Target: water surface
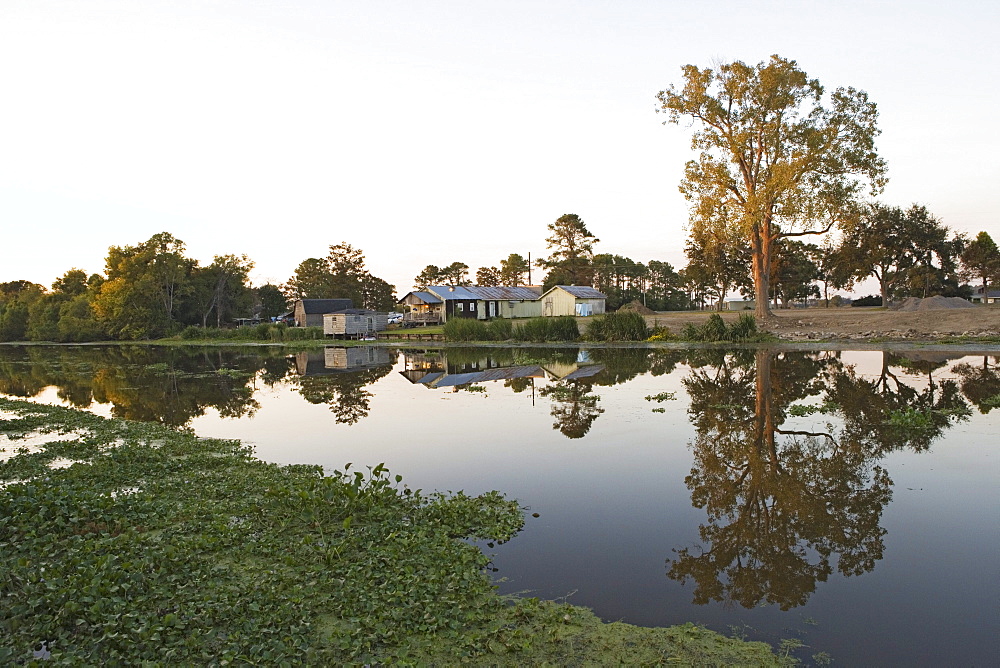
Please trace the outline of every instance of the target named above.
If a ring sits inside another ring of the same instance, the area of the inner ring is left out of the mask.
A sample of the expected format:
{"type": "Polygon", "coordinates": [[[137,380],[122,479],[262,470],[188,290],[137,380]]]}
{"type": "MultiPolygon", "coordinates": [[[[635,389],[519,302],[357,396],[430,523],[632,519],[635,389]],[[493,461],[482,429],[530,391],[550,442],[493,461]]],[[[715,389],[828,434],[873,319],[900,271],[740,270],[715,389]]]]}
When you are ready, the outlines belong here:
{"type": "Polygon", "coordinates": [[[333,468],[384,463],[413,487],[476,493],[498,488],[528,507],[528,525],[508,544],[482,547],[493,556],[501,591],[562,599],[593,608],[603,618],[650,626],[697,621],[717,630],[772,642],[794,637],[809,646],[796,654],[808,662],[813,653],[826,652],[842,665],[991,665],[997,655],[1000,542],[1000,358],[988,353],[600,349],[463,349],[400,351],[383,348],[335,348],[289,355],[279,349],[86,347],[0,347],[0,390],[3,394],[83,407],[106,415],[192,427],[201,435],[237,438],[252,443],[261,459],[283,463],[314,463],[333,468]]]}

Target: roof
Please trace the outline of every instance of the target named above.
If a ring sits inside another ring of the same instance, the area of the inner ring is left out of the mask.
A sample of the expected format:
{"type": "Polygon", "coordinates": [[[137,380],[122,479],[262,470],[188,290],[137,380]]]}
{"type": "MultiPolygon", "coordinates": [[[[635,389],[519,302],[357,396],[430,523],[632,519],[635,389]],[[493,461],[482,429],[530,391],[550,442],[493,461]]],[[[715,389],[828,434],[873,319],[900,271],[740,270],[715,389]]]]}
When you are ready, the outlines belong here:
{"type": "Polygon", "coordinates": [[[339,314],[356,315],[385,314],[387,312],[373,311],[375,310],[363,309],[348,308],[328,313],[331,315],[339,314]]]}
{"type": "MultiPolygon", "coordinates": [[[[422,301],[426,303],[441,303],[441,299],[429,292],[425,291],[416,291],[408,293],[418,298],[422,301]]],[[[404,295],[399,301],[400,303],[404,300],[407,295],[404,295]]]]}
{"type": "Polygon", "coordinates": [[[587,286],[576,286],[556,285],[553,289],[559,288],[567,292],[577,298],[588,299],[606,299],[607,296],[595,288],[587,286]]]}
{"type": "Polygon", "coordinates": [[[308,314],[325,314],[352,308],[353,304],[351,299],[300,299],[305,313],[308,314]]]}
{"type": "Polygon", "coordinates": [[[492,287],[478,286],[428,286],[428,290],[444,300],[537,300],[541,297],[535,290],[522,286],[496,286],[492,287]]]}

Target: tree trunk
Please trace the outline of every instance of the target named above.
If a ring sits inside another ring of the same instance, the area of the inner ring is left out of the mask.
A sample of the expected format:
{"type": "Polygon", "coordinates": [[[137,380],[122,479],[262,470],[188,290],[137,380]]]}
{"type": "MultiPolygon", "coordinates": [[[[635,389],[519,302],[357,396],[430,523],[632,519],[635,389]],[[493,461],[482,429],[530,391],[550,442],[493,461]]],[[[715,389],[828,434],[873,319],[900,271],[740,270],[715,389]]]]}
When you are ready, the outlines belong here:
{"type": "Polygon", "coordinates": [[[769,303],[770,251],[771,241],[769,233],[770,223],[765,223],[762,230],[761,226],[756,226],[752,229],[751,238],[752,264],[752,276],[754,283],[755,305],[755,316],[759,322],[768,322],[772,316],[769,303]]]}

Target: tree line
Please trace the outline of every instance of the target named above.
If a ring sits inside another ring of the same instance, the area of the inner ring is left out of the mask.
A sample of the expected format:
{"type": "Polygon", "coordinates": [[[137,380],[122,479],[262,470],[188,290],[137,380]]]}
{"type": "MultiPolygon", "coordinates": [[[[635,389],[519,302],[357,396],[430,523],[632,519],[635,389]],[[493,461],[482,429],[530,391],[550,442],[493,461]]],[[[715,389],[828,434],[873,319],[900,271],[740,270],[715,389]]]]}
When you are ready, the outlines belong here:
{"type": "Polygon", "coordinates": [[[326,257],[305,259],[286,284],[251,286],[249,275],[255,264],[244,255],[218,255],[205,267],[186,255],[185,243],[165,231],[133,246],[110,246],[103,275],[72,268],[54,282],[50,289],[24,279],[0,283],[0,342],[21,340],[71,342],[151,339],[177,334],[186,327],[231,326],[237,318],[271,319],[285,313],[293,300],[300,298],[350,298],[356,307],[389,310],[395,302],[391,285],[366,271],[362,252],[345,243],[332,245],[326,257]]]}

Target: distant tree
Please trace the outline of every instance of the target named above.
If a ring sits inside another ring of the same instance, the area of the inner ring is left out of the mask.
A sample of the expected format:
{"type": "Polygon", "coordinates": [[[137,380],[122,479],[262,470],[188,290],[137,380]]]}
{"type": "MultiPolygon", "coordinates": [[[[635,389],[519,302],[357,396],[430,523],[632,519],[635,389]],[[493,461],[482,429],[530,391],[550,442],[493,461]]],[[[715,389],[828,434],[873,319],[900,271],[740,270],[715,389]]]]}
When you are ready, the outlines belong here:
{"type": "Polygon", "coordinates": [[[772,289],[776,302],[779,298],[786,308],[792,301],[806,300],[809,296],[819,296],[819,288],[812,283],[817,279],[819,272],[811,257],[812,251],[816,246],[785,238],[781,238],[776,245],[776,257],[772,267],[772,289]]]}
{"type": "Polygon", "coordinates": [[[985,302],[990,282],[1000,281],[1000,250],[987,232],[981,231],[972,242],[967,245],[960,257],[965,270],[970,279],[978,279],[981,283],[985,302]]]}
{"type": "Polygon", "coordinates": [[[468,277],[469,266],[461,262],[454,262],[441,269],[441,277],[445,280],[446,284],[456,286],[465,286],[470,284],[468,277]]]}
{"type": "Polygon", "coordinates": [[[196,268],[192,275],[202,328],[207,326],[209,317],[214,313],[215,326],[219,327],[233,320],[239,313],[248,314],[252,301],[252,292],[247,282],[254,263],[245,256],[223,255],[215,257],[212,264],[203,268],[196,268]]]}
{"type": "Polygon", "coordinates": [[[683,288],[684,282],[680,274],[667,262],[652,260],[647,263],[648,277],[647,306],[654,310],[681,310],[690,308],[690,303],[683,288]]]}
{"type": "Polygon", "coordinates": [[[73,296],[85,293],[88,287],[88,277],[85,271],[81,269],[74,268],[66,272],[66,273],[52,284],[52,288],[54,292],[68,296],[73,296]]]}
{"type": "Polygon", "coordinates": [[[29,310],[32,304],[43,297],[45,291],[42,286],[25,280],[18,280],[4,283],[0,283],[0,341],[17,341],[26,340],[29,322],[29,310]]]}
{"type": "Polygon", "coordinates": [[[480,267],[476,273],[476,284],[480,286],[497,286],[501,285],[501,277],[500,270],[495,267],[480,267]]]}
{"type": "Polygon", "coordinates": [[[864,92],[849,87],[835,90],[824,106],[824,89],[817,79],[809,79],[796,62],[776,55],[751,67],[737,60],[710,70],[688,65],[683,68],[683,86],[659,91],[660,111],[668,114],[668,122],[679,123],[684,116],[698,125],[691,144],[700,157],[688,162],[680,190],[692,204],[692,219],[710,221],[721,207],[727,207],[750,249],[757,318],[767,320],[771,315],[768,303],[774,243],[782,236],[825,233],[835,223],[845,221],[844,213],[867,184],[874,194],[883,189],[886,167],[875,151],[877,110],[864,92]],[[795,227],[815,227],[792,233],[795,227]]]}
{"type": "Polygon", "coordinates": [[[307,258],[298,265],[293,275],[283,287],[287,300],[333,298],[334,287],[328,265],[325,259],[317,258],[307,258]]]}
{"type": "Polygon", "coordinates": [[[879,281],[882,305],[887,305],[892,292],[906,280],[906,270],[912,266],[911,242],[905,215],[901,208],[874,203],[865,207],[859,216],[848,224],[837,252],[839,262],[844,271],[856,279],[861,280],[870,276],[879,281]]]}
{"type": "Polygon", "coordinates": [[[501,261],[500,268],[500,284],[506,286],[519,286],[525,284],[525,276],[529,271],[530,267],[528,261],[518,253],[511,253],[507,259],[501,261]]]}
{"type": "Polygon", "coordinates": [[[568,277],[568,283],[578,285],[589,285],[591,281],[591,260],[593,256],[593,244],[601,241],[588,230],[583,220],[576,214],[565,214],[547,226],[550,234],[545,241],[551,252],[551,256],[539,260],[540,266],[551,271],[558,269],[561,276],[568,277]]]}
{"type": "Polygon", "coordinates": [[[427,265],[414,279],[414,287],[418,290],[426,290],[428,286],[435,285],[439,283],[442,279],[441,268],[435,265],[427,265]]]}
{"type": "Polygon", "coordinates": [[[925,298],[937,294],[948,296],[957,296],[959,292],[958,261],[965,244],[965,239],[960,236],[949,236],[950,229],[923,206],[914,204],[906,211],[904,220],[911,245],[910,252],[912,260],[906,276],[910,294],[925,298]]]}
{"type": "Polygon", "coordinates": [[[715,298],[717,309],[721,310],[726,296],[733,290],[749,291],[751,284],[750,271],[750,251],[739,230],[729,222],[725,207],[721,207],[712,215],[709,224],[694,223],[684,250],[688,259],[687,276],[695,281],[709,294],[715,298]]]}
{"type": "Polygon", "coordinates": [[[386,310],[390,309],[395,302],[392,292],[394,287],[367,271],[362,251],[344,242],[329,246],[329,253],[325,259],[310,258],[302,262],[283,289],[288,300],[303,298],[342,298],[351,299],[353,304],[358,307],[386,310]]]}
{"type": "Polygon", "coordinates": [[[276,317],[288,311],[288,303],[279,286],[271,284],[266,284],[256,288],[256,297],[259,307],[260,318],[267,320],[276,317]]]}

